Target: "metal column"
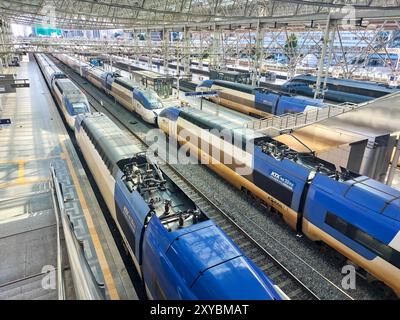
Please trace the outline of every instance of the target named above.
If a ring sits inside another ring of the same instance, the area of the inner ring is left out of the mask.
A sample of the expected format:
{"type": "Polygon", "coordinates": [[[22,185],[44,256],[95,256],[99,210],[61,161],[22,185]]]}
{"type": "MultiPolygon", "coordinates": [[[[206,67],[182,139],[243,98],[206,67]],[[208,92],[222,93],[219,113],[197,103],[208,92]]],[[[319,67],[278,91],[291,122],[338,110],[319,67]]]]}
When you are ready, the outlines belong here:
{"type": "Polygon", "coordinates": [[[382,182],[385,182],[385,178],[387,174],[388,169],[390,160],[393,150],[395,143],[395,138],[388,135],[385,135],[369,139],[365,151],[361,167],[360,174],[365,175],[382,182]]]}
{"type": "Polygon", "coordinates": [[[258,86],[260,82],[260,72],[261,64],[263,57],[264,31],[260,29],[260,21],[258,21],[257,26],[256,37],[255,50],[254,55],[252,58],[252,71],[251,69],[252,75],[252,85],[254,86],[258,86]]]}
{"type": "Polygon", "coordinates": [[[329,72],[329,68],[331,64],[332,60],[333,52],[334,48],[335,34],[335,29],[332,29],[330,39],[329,37],[330,45],[328,55],[328,61],[327,66],[325,70],[325,75],[324,79],[322,92],[320,94],[321,97],[324,98],[324,94],[326,89],[329,72]]]}
{"type": "Polygon", "coordinates": [[[323,45],[320,59],[319,63],[318,70],[316,85],[314,96],[315,99],[319,98],[321,94],[321,87],[320,89],[321,83],[321,79],[323,75],[324,67],[324,62],[326,54],[326,51],[329,41],[330,28],[331,24],[330,14],[328,14],[326,26],[323,41],[323,45]]]}
{"type": "Polygon", "coordinates": [[[134,44],[135,48],[134,53],[134,57],[135,63],[139,64],[139,32],[137,32],[134,28],[133,33],[134,44]]]}
{"type": "Polygon", "coordinates": [[[147,50],[149,50],[148,59],[148,66],[150,69],[151,70],[153,69],[152,54],[152,47],[151,34],[151,30],[148,29],[146,30],[147,50]]]}
{"type": "Polygon", "coordinates": [[[200,36],[200,52],[199,69],[202,70],[203,70],[203,41],[202,32],[201,30],[199,34],[200,36]]]}
{"type": "Polygon", "coordinates": [[[221,30],[216,27],[216,25],[214,25],[213,39],[212,44],[212,49],[210,55],[210,68],[219,69],[221,65],[220,56],[220,51],[221,47],[220,42],[221,34],[221,30]]]}
{"type": "Polygon", "coordinates": [[[400,137],[397,138],[397,139],[394,156],[393,157],[391,162],[391,166],[389,171],[387,179],[386,184],[390,186],[392,185],[394,176],[400,157],[400,137]]]}
{"type": "Polygon", "coordinates": [[[164,72],[167,76],[169,73],[168,63],[169,59],[169,39],[170,35],[169,31],[164,28],[163,31],[163,35],[164,53],[164,61],[163,66],[164,72]]]}
{"type": "Polygon", "coordinates": [[[190,74],[190,59],[189,40],[189,33],[187,28],[185,25],[183,33],[183,46],[184,44],[183,51],[183,62],[184,72],[184,76],[189,76],[190,74]]]}

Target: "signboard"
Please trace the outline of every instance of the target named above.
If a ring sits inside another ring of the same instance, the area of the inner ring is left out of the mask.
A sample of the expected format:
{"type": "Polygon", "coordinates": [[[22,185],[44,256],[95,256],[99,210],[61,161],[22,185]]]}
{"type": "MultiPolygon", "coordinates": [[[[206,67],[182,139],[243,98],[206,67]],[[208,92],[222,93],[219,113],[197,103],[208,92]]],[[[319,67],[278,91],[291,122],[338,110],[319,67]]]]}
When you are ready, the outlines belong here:
{"type": "Polygon", "coordinates": [[[0,119],[0,129],[4,128],[5,127],[9,127],[11,124],[11,119],[7,118],[3,119],[0,119]]]}
{"type": "Polygon", "coordinates": [[[293,191],[295,184],[294,182],[285,177],[278,173],[274,171],[271,171],[270,173],[270,177],[277,182],[292,191],[293,191]]]}
{"type": "Polygon", "coordinates": [[[203,97],[218,96],[218,92],[216,91],[206,91],[202,92],[185,92],[185,96],[190,97],[203,97]]]}

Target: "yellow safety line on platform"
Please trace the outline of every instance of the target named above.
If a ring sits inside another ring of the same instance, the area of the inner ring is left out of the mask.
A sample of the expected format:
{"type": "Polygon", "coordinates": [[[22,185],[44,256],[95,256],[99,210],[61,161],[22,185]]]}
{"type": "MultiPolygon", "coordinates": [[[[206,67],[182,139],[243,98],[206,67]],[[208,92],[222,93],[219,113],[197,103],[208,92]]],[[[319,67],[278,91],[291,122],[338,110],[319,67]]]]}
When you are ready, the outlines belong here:
{"type": "MultiPolygon", "coordinates": [[[[66,157],[67,164],[73,180],[87,223],[90,234],[97,254],[100,265],[104,275],[104,277],[111,299],[119,299],[119,296],[115,286],[114,280],[113,278],[105,256],[95,227],[84,196],[81,188],[79,180],[77,176],[71,160],[69,156],[66,157]]],[[[64,144],[60,138],[60,142],[65,154],[68,155],[66,148],[64,144]]]]}
{"type": "Polygon", "coordinates": [[[52,159],[63,158],[63,159],[65,158],[64,154],[61,154],[61,155],[45,157],[37,158],[16,159],[6,159],[0,160],[0,164],[5,164],[18,163],[22,162],[24,163],[38,161],[44,161],[52,159]]]}
{"type": "Polygon", "coordinates": [[[24,177],[24,171],[25,167],[24,169],[25,164],[23,160],[19,160],[21,161],[18,161],[18,177],[17,182],[21,184],[24,183],[25,178],[24,177]]]}
{"type": "Polygon", "coordinates": [[[4,189],[10,187],[21,185],[22,185],[47,182],[48,180],[48,178],[34,178],[30,179],[22,178],[23,179],[18,178],[16,179],[2,183],[0,183],[0,189],[4,189]]]}
{"type": "Polygon", "coordinates": [[[65,159],[64,153],[57,156],[53,156],[46,158],[40,158],[22,159],[0,160],[0,164],[18,164],[18,178],[2,183],[0,183],[0,189],[4,189],[10,187],[29,184],[46,182],[49,179],[45,178],[25,178],[25,164],[29,162],[44,160],[54,159],[58,158],[65,159]]]}

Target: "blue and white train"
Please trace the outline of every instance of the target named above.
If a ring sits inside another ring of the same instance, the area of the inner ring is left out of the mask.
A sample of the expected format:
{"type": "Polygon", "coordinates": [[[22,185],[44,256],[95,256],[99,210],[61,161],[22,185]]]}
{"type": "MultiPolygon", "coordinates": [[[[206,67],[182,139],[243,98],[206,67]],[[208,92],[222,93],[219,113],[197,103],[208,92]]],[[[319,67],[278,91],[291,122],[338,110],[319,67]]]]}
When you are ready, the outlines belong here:
{"type": "Polygon", "coordinates": [[[155,91],[145,88],[134,82],[113,72],[107,72],[99,68],[94,67],[73,57],[63,54],[58,54],[54,56],[97,87],[113,97],[128,110],[136,113],[145,121],[152,124],[156,124],[158,115],[164,108],[162,101],[155,91]]]}
{"type": "Polygon", "coordinates": [[[282,115],[288,113],[293,113],[306,112],[318,108],[322,108],[326,105],[320,100],[300,96],[296,96],[259,87],[221,80],[205,80],[196,87],[196,91],[218,91],[218,97],[212,97],[208,99],[224,106],[248,115],[260,118],[269,117],[273,115],[282,115]]]}
{"type": "MultiPolygon", "coordinates": [[[[385,95],[399,91],[399,88],[393,88],[386,85],[368,81],[364,81],[349,79],[344,79],[329,77],[327,79],[326,90],[324,94],[325,99],[338,102],[342,102],[361,103],[375,99],[376,99],[385,95]]],[[[302,74],[294,77],[286,82],[281,86],[283,90],[293,94],[300,94],[312,97],[314,96],[317,77],[309,74],[302,74]]]]}
{"type": "Polygon", "coordinates": [[[258,267],[251,262],[221,229],[216,226],[182,191],[174,182],[164,175],[161,169],[136,147],[131,139],[103,113],[83,114],[77,117],[75,133],[78,144],[90,169],[111,214],[122,236],[128,250],[144,282],[148,297],[154,299],[257,299],[279,300],[287,298],[284,293],[269,280],[258,267]]]}
{"type": "Polygon", "coordinates": [[[47,83],[57,102],[61,109],[68,126],[74,130],[75,118],[77,114],[88,112],[90,111],[89,103],[86,97],[72,81],[66,77],[66,76],[45,54],[34,54],[47,83]]]}
{"type": "Polygon", "coordinates": [[[321,241],[327,244],[392,288],[396,294],[400,296],[400,191],[367,177],[350,172],[343,168],[337,169],[333,164],[318,158],[311,153],[299,153],[281,143],[259,133],[245,129],[241,126],[227,120],[194,108],[168,108],[161,113],[158,120],[159,126],[164,132],[178,139],[181,143],[219,175],[239,189],[255,196],[279,212],[290,226],[314,241],[321,241]],[[227,147],[227,135],[229,131],[234,138],[231,148],[227,147]],[[213,129],[225,130],[220,133],[213,129]],[[198,136],[197,140],[191,137],[198,136]]]}

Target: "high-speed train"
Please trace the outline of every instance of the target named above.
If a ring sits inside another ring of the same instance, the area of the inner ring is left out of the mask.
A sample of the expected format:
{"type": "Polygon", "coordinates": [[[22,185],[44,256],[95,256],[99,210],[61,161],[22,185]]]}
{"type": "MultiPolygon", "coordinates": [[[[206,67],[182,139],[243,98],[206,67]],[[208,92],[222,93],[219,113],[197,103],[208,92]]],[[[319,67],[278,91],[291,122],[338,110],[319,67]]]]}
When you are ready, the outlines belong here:
{"type": "Polygon", "coordinates": [[[65,119],[70,128],[74,129],[75,118],[77,114],[88,112],[90,111],[89,103],[86,97],[72,81],[66,77],[64,73],[44,54],[34,54],[49,87],[62,111],[65,119]]]}
{"type": "Polygon", "coordinates": [[[213,170],[236,187],[255,196],[280,213],[291,227],[314,241],[322,241],[330,246],[394,290],[395,294],[400,295],[400,191],[367,177],[350,172],[343,168],[337,169],[333,164],[318,158],[311,153],[298,153],[287,146],[261,134],[242,127],[224,119],[194,108],[167,108],[158,117],[159,126],[164,132],[174,137],[213,170]],[[227,132],[235,138],[231,143],[227,137],[227,132]]]}
{"type": "MultiPolygon", "coordinates": [[[[345,102],[360,103],[375,99],[400,90],[399,88],[392,88],[385,85],[373,82],[348,79],[343,79],[328,77],[327,82],[326,92],[324,93],[324,97],[329,100],[339,102],[345,102]]],[[[288,92],[310,96],[314,96],[317,77],[309,74],[305,74],[294,77],[282,85],[282,89],[288,92]]]]}
{"type": "Polygon", "coordinates": [[[108,94],[112,96],[127,109],[136,113],[145,121],[152,124],[156,124],[156,120],[158,115],[164,108],[162,101],[155,91],[145,88],[130,80],[117,74],[118,73],[106,72],[99,68],[94,67],[73,57],[63,54],[56,54],[55,57],[70,67],[97,87],[103,90],[108,94]]]}
{"type": "Polygon", "coordinates": [[[262,271],[251,262],[222,230],[213,223],[174,182],[167,177],[152,159],[134,145],[134,141],[128,136],[103,113],[91,113],[77,116],[75,135],[80,148],[139,273],[142,277],[149,298],[160,299],[257,299],[280,300],[286,298],[285,294],[264,275],[262,271]]]}
{"type": "Polygon", "coordinates": [[[218,97],[210,97],[209,99],[224,106],[246,114],[261,118],[268,117],[272,115],[282,115],[288,113],[293,113],[306,112],[313,109],[326,107],[322,101],[299,96],[293,96],[289,94],[277,92],[265,88],[255,87],[250,85],[242,84],[221,80],[205,80],[197,86],[196,91],[218,91],[218,97]]]}

